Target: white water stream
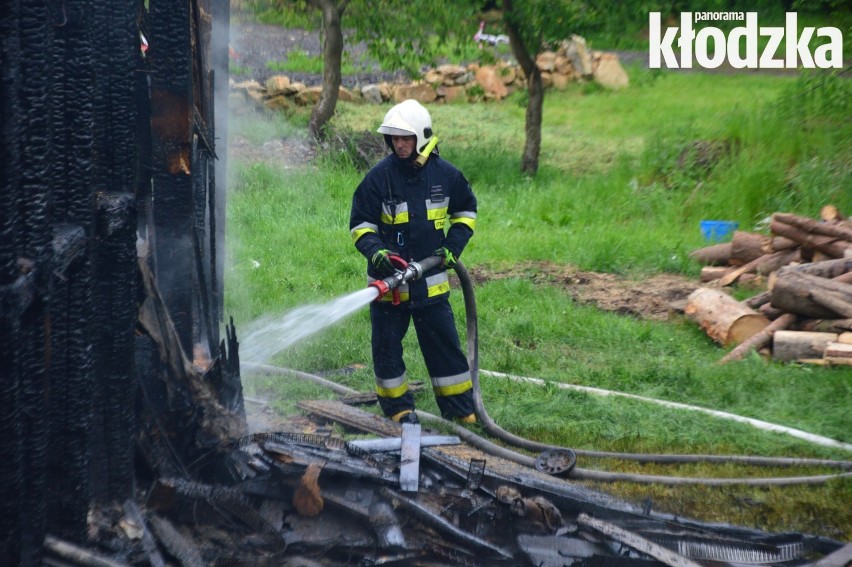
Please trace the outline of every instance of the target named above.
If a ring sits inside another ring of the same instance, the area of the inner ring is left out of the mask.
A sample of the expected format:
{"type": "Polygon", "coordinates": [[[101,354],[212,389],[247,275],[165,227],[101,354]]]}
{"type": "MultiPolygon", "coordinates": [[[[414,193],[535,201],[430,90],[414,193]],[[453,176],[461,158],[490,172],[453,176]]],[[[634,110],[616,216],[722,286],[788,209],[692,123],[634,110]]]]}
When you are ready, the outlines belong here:
{"type": "Polygon", "coordinates": [[[298,307],[279,316],[265,316],[247,325],[245,333],[240,341],[240,356],[242,360],[258,363],[265,363],[276,354],[325,328],[334,324],[364,307],[376,298],[378,291],[376,287],[368,287],[322,304],[312,304],[298,307]]]}

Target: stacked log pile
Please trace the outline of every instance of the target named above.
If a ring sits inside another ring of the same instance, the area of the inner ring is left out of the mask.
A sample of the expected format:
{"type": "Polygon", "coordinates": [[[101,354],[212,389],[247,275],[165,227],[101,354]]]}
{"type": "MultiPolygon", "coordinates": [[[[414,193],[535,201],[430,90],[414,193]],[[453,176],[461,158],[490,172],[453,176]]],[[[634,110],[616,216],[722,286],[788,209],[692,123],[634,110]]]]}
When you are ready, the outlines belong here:
{"type": "Polygon", "coordinates": [[[820,218],[814,219],[790,213],[774,213],[769,226],[770,235],[736,230],[731,241],[694,250],[691,257],[705,265],[700,273],[703,286],[690,295],[684,312],[722,346],[736,346],[721,360],[725,362],[741,358],[754,349],[777,360],[827,365],[852,365],[852,221],[848,220],[834,206],[826,205],[820,212],[820,218]],[[738,301],[721,289],[735,284],[757,286],[765,290],[743,301],[738,301]]]}

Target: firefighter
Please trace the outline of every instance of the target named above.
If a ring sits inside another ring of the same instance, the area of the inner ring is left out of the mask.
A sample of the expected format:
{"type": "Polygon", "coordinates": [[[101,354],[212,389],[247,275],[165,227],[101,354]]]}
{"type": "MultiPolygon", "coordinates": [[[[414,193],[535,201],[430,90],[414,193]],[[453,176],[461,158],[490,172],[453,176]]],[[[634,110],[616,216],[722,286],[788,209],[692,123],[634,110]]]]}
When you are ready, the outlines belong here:
{"type": "Polygon", "coordinates": [[[412,321],[442,417],[468,423],[475,423],[470,367],[461,347],[450,303],[447,268],[452,268],[474,232],[477,210],[477,201],[468,181],[458,169],[439,156],[429,111],[415,100],[407,100],[390,108],[378,130],[392,152],[368,172],[354,193],[350,217],[350,230],[356,248],[367,260],[368,283],[392,274],[405,261],[416,261],[435,255],[444,257],[443,264],[424,273],[422,277],[399,287],[398,304],[394,304],[390,293],[371,303],[372,353],[378,400],[385,415],[399,422],[417,422],[414,399],[408,385],[402,342],[412,321]]]}

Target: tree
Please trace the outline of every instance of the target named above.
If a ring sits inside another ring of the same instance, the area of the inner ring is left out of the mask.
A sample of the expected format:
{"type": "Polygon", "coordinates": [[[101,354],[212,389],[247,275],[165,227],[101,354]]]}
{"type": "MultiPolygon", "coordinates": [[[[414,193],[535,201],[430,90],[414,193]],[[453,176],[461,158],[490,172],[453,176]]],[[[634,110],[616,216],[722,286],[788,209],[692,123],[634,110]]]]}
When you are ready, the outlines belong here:
{"type": "Polygon", "coordinates": [[[322,31],[323,43],[322,48],[323,68],[322,91],[318,102],[312,111],[309,123],[309,131],[314,138],[321,139],[324,135],[324,127],[333,116],[338,98],[341,81],[342,56],[344,44],[342,25],[342,19],[350,0],[309,0],[309,5],[319,10],[322,15],[322,31]]]}
{"type": "MultiPolygon", "coordinates": [[[[440,47],[456,47],[459,53],[464,42],[471,41],[481,3],[474,1],[433,0],[429,2],[412,2],[408,0],[386,0],[379,5],[382,13],[377,12],[377,4],[361,0],[308,0],[307,5],[321,11],[323,36],[323,75],[322,96],[312,112],[309,129],[316,138],[322,137],[324,127],[334,114],[340,85],[343,47],[343,15],[347,12],[346,25],[355,30],[352,40],[365,42],[371,55],[392,67],[402,69],[417,77],[423,65],[433,63],[440,47]]],[[[593,19],[590,4],[577,0],[533,0],[520,2],[502,0],[503,24],[510,39],[512,51],[527,79],[527,107],[525,121],[525,141],[520,170],[533,177],[537,172],[540,152],[544,96],[541,74],[536,64],[537,56],[551,45],[568,37],[593,19]]]]}
{"type": "Polygon", "coordinates": [[[588,18],[588,9],[583,3],[572,0],[551,0],[514,2],[513,0],[503,0],[502,5],[504,22],[506,33],[509,37],[512,51],[527,79],[527,105],[525,121],[525,142],[521,163],[521,169],[525,174],[533,176],[537,173],[541,146],[541,132],[543,113],[544,94],[541,74],[536,62],[538,55],[551,44],[566,38],[577,31],[583,17],[588,18]]]}

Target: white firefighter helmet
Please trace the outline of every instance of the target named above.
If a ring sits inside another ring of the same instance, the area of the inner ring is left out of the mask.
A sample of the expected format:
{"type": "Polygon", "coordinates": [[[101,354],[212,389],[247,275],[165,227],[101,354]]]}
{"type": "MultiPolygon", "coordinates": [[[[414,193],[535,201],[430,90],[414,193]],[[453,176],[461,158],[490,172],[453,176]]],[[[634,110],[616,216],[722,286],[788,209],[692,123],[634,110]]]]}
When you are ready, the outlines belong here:
{"type": "Polygon", "coordinates": [[[385,139],[388,145],[393,149],[390,136],[416,136],[416,153],[421,153],[433,135],[431,117],[427,109],[414,99],[408,99],[394,106],[387,112],[381,125],[377,131],[385,135],[385,139]]]}

